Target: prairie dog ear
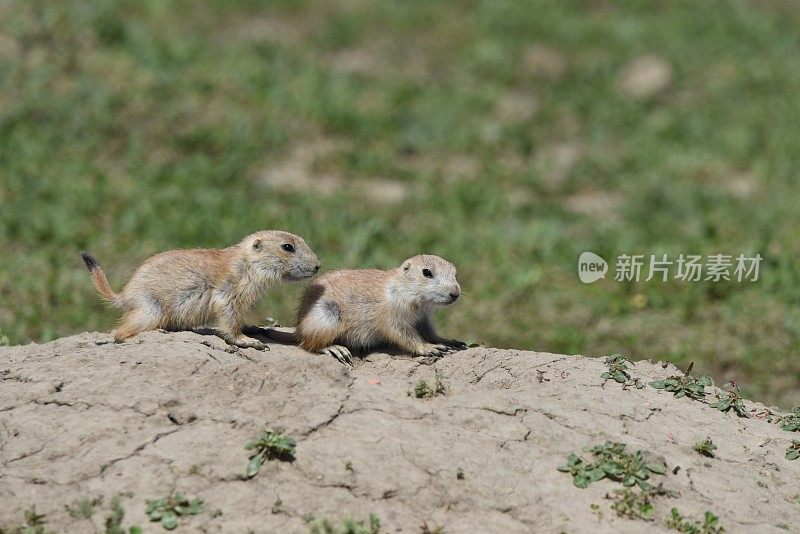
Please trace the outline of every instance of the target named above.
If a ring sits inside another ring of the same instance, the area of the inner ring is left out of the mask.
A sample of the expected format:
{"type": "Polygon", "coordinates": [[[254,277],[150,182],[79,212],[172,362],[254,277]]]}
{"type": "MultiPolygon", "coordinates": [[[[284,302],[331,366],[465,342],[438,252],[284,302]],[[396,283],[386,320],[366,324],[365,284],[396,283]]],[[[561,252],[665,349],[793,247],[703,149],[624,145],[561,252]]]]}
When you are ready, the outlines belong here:
{"type": "Polygon", "coordinates": [[[402,267],[401,267],[404,272],[408,272],[411,266],[411,262],[410,260],[406,260],[402,265],[402,267]]]}
{"type": "Polygon", "coordinates": [[[259,238],[255,238],[252,244],[252,247],[257,250],[259,250],[261,247],[261,239],[259,238]]]}

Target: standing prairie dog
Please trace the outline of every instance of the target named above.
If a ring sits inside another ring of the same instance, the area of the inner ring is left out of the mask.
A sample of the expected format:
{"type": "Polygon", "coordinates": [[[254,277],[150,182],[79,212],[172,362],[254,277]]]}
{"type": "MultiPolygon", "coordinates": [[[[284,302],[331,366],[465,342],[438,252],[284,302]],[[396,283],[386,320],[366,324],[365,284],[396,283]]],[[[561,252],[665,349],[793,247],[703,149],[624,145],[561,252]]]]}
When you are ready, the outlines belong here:
{"type": "Polygon", "coordinates": [[[270,285],[276,282],[301,280],[313,276],[319,269],[321,262],[301,237],[284,231],[266,230],[249,235],[238,244],[222,249],[200,249],[167,251],[148,258],[136,271],[119,295],[112,290],[104,272],[94,257],[85,252],[81,253],[101,297],[125,311],[114,336],[117,343],[142,332],[156,329],[179,330],[205,326],[215,321],[220,335],[227,343],[241,347],[266,348],[260,341],[246,336],[241,332],[245,314],[270,285]]]}
{"type": "Polygon", "coordinates": [[[437,355],[455,348],[465,348],[465,344],[459,341],[442,338],[435,332],[431,318],[432,310],[454,303],[460,295],[455,266],[440,257],[432,255],[418,255],[404,261],[401,267],[387,271],[375,270],[341,270],[328,273],[316,280],[306,289],[300,304],[296,334],[300,346],[312,352],[331,354],[343,363],[351,363],[351,349],[368,349],[384,344],[391,344],[417,355],[437,355]]]}

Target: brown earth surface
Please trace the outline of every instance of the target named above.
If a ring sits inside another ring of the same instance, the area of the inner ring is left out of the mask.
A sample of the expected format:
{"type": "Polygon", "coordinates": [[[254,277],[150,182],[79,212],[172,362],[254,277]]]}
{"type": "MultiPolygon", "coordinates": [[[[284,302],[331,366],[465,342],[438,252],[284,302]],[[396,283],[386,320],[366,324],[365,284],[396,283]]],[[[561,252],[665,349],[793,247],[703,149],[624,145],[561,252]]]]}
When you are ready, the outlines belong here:
{"type": "MultiPolygon", "coordinates": [[[[758,417],[746,419],[656,389],[628,387],[599,377],[607,369],[603,359],[481,347],[450,354],[435,361],[379,353],[371,354],[348,369],[329,357],[309,354],[296,347],[271,344],[271,351],[233,350],[212,334],[149,332],[123,344],[113,344],[108,333],[86,333],[39,345],[0,348],[0,529],[20,524],[25,510],[35,505],[54,532],[102,532],[111,497],[119,495],[126,512],[124,526],[139,525],[147,532],[164,531],[145,516],[146,501],[176,492],[205,501],[205,512],[182,518],[177,531],[230,532],[309,532],[308,520],[380,517],[382,532],[420,532],[423,522],[449,533],[498,532],[617,532],[664,531],[672,506],[693,521],[712,510],[728,532],[797,532],[800,527],[800,462],[783,458],[794,435],[758,417]],[[608,498],[621,484],[603,479],[579,490],[568,475],[557,470],[567,456],[608,440],[617,441],[667,464],[666,476],[650,476],[680,496],[655,498],[654,522],[618,518],[608,498]],[[296,461],[267,461],[254,478],[244,477],[249,455],[243,445],[265,427],[279,428],[297,439],[296,461]],[[444,374],[445,394],[427,400],[408,395],[420,379],[433,383],[435,369],[444,374]],[[84,498],[98,501],[93,519],[72,519],[64,507],[84,498]],[[691,447],[708,436],[718,445],[717,458],[704,458],[691,447]]],[[[670,365],[638,361],[630,373],[644,382],[680,373],[670,365]]],[[[769,409],[749,401],[744,404],[752,414],[763,416],[769,409]]]]}

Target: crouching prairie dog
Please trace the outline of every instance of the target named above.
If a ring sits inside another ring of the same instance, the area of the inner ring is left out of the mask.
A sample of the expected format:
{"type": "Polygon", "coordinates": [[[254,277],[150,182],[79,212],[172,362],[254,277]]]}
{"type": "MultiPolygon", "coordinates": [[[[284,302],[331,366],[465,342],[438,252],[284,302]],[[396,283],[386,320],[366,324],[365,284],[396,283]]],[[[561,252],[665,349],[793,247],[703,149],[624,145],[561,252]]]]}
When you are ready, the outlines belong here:
{"type": "Polygon", "coordinates": [[[419,255],[406,260],[400,267],[390,270],[341,270],[327,273],[310,284],[302,297],[298,317],[296,336],[301,347],[312,352],[330,354],[343,363],[351,364],[351,350],[372,348],[389,343],[417,355],[437,355],[453,349],[466,348],[463,342],[442,338],[436,333],[430,314],[437,308],[449,305],[457,300],[461,292],[456,276],[456,267],[439,256],[419,255]]]}
{"type": "Polygon", "coordinates": [[[244,335],[242,330],[245,314],[270,285],[277,282],[301,280],[313,276],[319,269],[321,262],[301,237],[284,231],[266,230],[249,235],[236,245],[222,249],[172,250],[155,255],[143,262],[120,293],[115,293],[111,288],[104,272],[93,256],[85,252],[80,253],[92,275],[95,286],[103,299],[124,310],[124,314],[115,332],[114,339],[118,343],[143,331],[158,329],[174,330],[191,329],[216,323],[219,334],[227,343],[241,347],[266,348],[260,341],[244,335]]]}

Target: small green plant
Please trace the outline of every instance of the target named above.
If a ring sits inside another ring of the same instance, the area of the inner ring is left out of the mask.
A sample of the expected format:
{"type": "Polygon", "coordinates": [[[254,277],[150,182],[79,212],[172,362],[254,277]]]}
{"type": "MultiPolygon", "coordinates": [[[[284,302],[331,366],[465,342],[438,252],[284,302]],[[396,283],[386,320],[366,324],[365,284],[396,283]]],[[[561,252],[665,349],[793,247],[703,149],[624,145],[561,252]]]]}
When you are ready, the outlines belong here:
{"type": "Polygon", "coordinates": [[[444,375],[440,370],[436,369],[435,372],[434,395],[443,395],[445,392],[444,375]]]}
{"type": "Polygon", "coordinates": [[[657,486],[637,491],[630,488],[616,489],[613,495],[607,495],[607,498],[613,499],[614,501],[611,507],[619,517],[623,517],[631,519],[653,520],[653,516],[654,508],[652,502],[655,497],[660,496],[677,497],[677,493],[672,490],[667,490],[660,484],[657,486]]]}
{"type": "Polygon", "coordinates": [[[731,388],[731,389],[723,392],[723,395],[717,395],[717,401],[708,405],[711,407],[726,413],[732,409],[740,417],[748,418],[750,416],[743,404],[743,399],[740,394],[738,385],[733,380],[729,383],[731,388]]]}
{"type": "Polygon", "coordinates": [[[721,534],[725,532],[725,529],[719,525],[719,518],[710,512],[706,511],[702,522],[689,520],[680,514],[677,508],[671,508],[671,515],[666,520],[667,527],[687,534],[721,534]]]}
{"type": "Polygon", "coordinates": [[[641,389],[645,386],[637,379],[632,379],[629,372],[631,362],[623,356],[615,353],[604,360],[609,370],[601,374],[601,378],[607,380],[611,379],[626,386],[634,386],[638,389],[641,389]]]}
{"type": "Polygon", "coordinates": [[[104,520],[106,534],[124,534],[124,529],[122,525],[125,513],[120,501],[119,497],[116,496],[112,498],[110,505],[110,511],[104,520]]]}
{"type": "Polygon", "coordinates": [[[540,370],[536,370],[537,375],[536,376],[537,382],[539,383],[548,382],[551,380],[547,378],[545,376],[545,371],[540,370]]]}
{"type": "Polygon", "coordinates": [[[420,380],[416,385],[414,389],[414,396],[417,398],[426,398],[432,396],[432,391],[428,383],[424,380],[420,380]]]}
{"type": "Polygon", "coordinates": [[[279,514],[283,512],[282,504],[283,504],[282,500],[278,497],[273,503],[273,505],[271,511],[272,514],[279,514]]]}
{"type": "Polygon", "coordinates": [[[628,371],[630,362],[623,356],[618,354],[615,354],[605,358],[605,360],[608,370],[601,375],[601,378],[606,380],[611,379],[623,384],[631,378],[628,371]]]}
{"type": "Polygon", "coordinates": [[[459,480],[464,480],[465,478],[465,473],[463,469],[464,468],[459,467],[456,471],[456,478],[459,480]]]}
{"type": "Polygon", "coordinates": [[[429,526],[427,522],[423,522],[420,528],[420,534],[445,534],[445,530],[444,527],[436,525],[437,526],[429,526]]]}
{"type": "MultiPolygon", "coordinates": [[[[114,496],[110,502],[110,512],[106,517],[104,522],[105,528],[105,534],[126,534],[126,530],[121,526],[125,515],[125,512],[118,496],[114,496]]],[[[128,529],[127,534],[142,534],[142,529],[138,526],[132,526],[128,529]]]]}
{"type": "MultiPolygon", "coordinates": [[[[329,520],[325,519],[309,525],[310,534],[380,534],[380,519],[375,515],[371,513],[368,522],[358,521],[348,518],[343,520],[339,527],[329,520]]],[[[309,516],[305,522],[310,523],[314,520],[309,516]]]]}
{"type": "Polygon", "coordinates": [[[247,478],[251,478],[257,474],[265,460],[277,459],[283,461],[294,461],[296,444],[295,439],[278,431],[270,429],[266,429],[261,432],[257,438],[245,445],[245,449],[253,451],[250,457],[246,472],[247,478]]]}
{"type": "Polygon", "coordinates": [[[99,503],[99,499],[91,499],[85,498],[74,502],[72,505],[65,505],[64,507],[70,517],[77,519],[90,519],[94,513],[94,507],[99,503]]]}
{"type": "Polygon", "coordinates": [[[779,420],[779,424],[782,429],[786,431],[793,432],[800,431],[800,406],[798,407],[794,407],[790,413],[786,415],[781,416],[779,420]]]}
{"type": "Polygon", "coordinates": [[[444,377],[442,373],[437,369],[435,372],[435,380],[432,388],[425,380],[420,380],[416,385],[413,393],[416,398],[431,398],[435,396],[442,395],[445,393],[444,377]]]}
{"type": "Polygon", "coordinates": [[[5,530],[0,527],[0,534],[52,534],[52,531],[45,531],[45,514],[36,513],[35,504],[29,509],[24,512],[24,524],[5,530]]]}
{"type": "Polygon", "coordinates": [[[627,487],[637,485],[643,489],[648,489],[652,486],[646,481],[651,473],[664,475],[667,466],[659,463],[646,463],[640,450],[633,453],[625,452],[626,445],[622,443],[606,442],[591,448],[584,449],[585,452],[591,452],[594,457],[593,461],[589,462],[574,454],[569,455],[565,464],[558,467],[559,471],[570,473],[573,477],[573,482],[576,487],[585,488],[591,483],[606,478],[620,482],[627,487]]]}
{"type": "Polygon", "coordinates": [[[694,444],[693,449],[700,454],[707,457],[715,458],[715,451],[717,447],[713,442],[709,436],[705,439],[694,444]]]}
{"type": "Polygon", "coordinates": [[[677,399],[686,396],[695,400],[702,400],[707,394],[704,387],[713,385],[713,380],[708,376],[696,377],[688,374],[684,375],[674,375],[662,380],[650,382],[651,387],[661,390],[672,392],[677,399]]]}
{"type": "Polygon", "coordinates": [[[795,460],[800,457],[800,441],[792,440],[792,444],[788,448],[784,457],[788,460],[795,460]]]}
{"type": "Polygon", "coordinates": [[[0,346],[6,346],[10,344],[9,338],[3,334],[1,327],[0,330],[0,346]]]}
{"type": "Polygon", "coordinates": [[[195,515],[203,512],[203,503],[200,499],[195,499],[191,501],[181,495],[176,493],[175,495],[165,498],[148,501],[146,511],[151,521],[160,521],[162,526],[168,530],[174,530],[178,525],[179,516],[195,515]]]}

